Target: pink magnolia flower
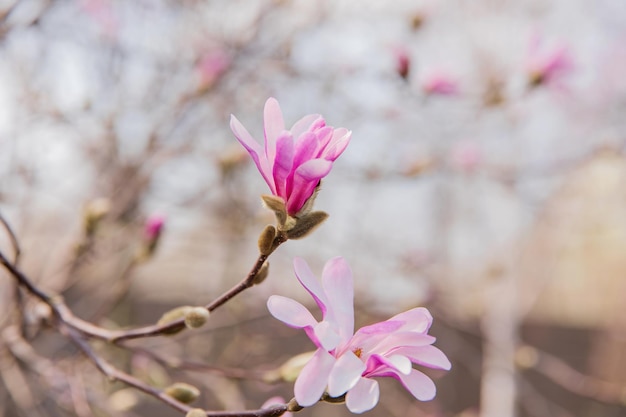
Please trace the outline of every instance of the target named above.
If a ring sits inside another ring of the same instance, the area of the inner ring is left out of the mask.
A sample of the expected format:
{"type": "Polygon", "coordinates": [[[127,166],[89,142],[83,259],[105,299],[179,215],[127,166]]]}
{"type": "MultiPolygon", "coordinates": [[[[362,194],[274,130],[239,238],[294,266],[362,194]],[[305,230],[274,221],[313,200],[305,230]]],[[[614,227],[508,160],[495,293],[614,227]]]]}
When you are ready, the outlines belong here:
{"type": "Polygon", "coordinates": [[[436,339],[427,333],[432,323],[432,317],[426,308],[415,308],[379,323],[364,327],[354,333],[353,280],[349,265],[343,258],[337,257],[327,262],[323,270],[321,284],[315,277],[304,260],[297,257],[294,261],[295,272],[299,281],[313,297],[324,315],[319,323],[303,305],[291,299],[275,295],[268,300],[268,308],[274,317],[295,328],[302,328],[317,347],[315,354],[302,370],[295,383],[295,398],[301,406],[310,406],[319,400],[325,390],[332,398],[346,394],[346,405],[352,413],[361,413],[370,410],[379,402],[379,387],[375,377],[391,377],[397,379],[419,400],[426,401],[434,398],[436,391],[433,381],[422,372],[412,367],[413,363],[432,368],[449,370],[451,365],[446,356],[432,344],[436,339]]]}
{"type": "Polygon", "coordinates": [[[235,116],[231,116],[231,129],[239,141],[248,151],[268,185],[273,195],[280,197],[284,200],[288,215],[296,216],[314,192],[321,179],[331,171],[333,161],[338,158],[348,145],[352,133],[344,128],[334,128],[326,125],[325,120],[318,114],[307,115],[294,124],[288,131],[285,127],[282,112],[276,99],[270,98],[265,102],[264,115],[264,146],[260,145],[248,132],[235,116]]]}

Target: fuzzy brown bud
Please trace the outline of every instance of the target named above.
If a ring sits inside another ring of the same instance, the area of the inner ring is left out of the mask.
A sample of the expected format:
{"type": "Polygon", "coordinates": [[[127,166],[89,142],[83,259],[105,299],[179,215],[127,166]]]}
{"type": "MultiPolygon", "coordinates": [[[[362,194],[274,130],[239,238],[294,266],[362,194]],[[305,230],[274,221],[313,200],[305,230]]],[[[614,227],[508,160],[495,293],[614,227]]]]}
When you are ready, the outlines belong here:
{"type": "Polygon", "coordinates": [[[269,262],[264,262],[264,263],[259,270],[256,275],[253,281],[253,285],[257,285],[263,282],[267,277],[269,273],[269,262]]]}
{"type": "Polygon", "coordinates": [[[204,307],[193,307],[188,311],[184,317],[185,324],[188,328],[193,329],[199,328],[203,326],[207,321],[210,315],[209,311],[204,307]]]}
{"type": "Polygon", "coordinates": [[[187,404],[192,402],[196,400],[200,395],[200,391],[195,387],[186,383],[178,382],[171,385],[164,390],[165,394],[183,403],[187,404]]]}
{"type": "Polygon", "coordinates": [[[274,212],[276,217],[279,228],[280,230],[284,226],[287,221],[288,215],[286,210],[285,203],[282,198],[276,196],[270,195],[262,195],[261,197],[263,201],[265,206],[274,212]]]}
{"type": "Polygon", "coordinates": [[[329,215],[322,211],[315,211],[317,212],[312,212],[300,218],[298,218],[294,226],[290,229],[286,231],[286,234],[289,239],[299,239],[304,237],[311,233],[311,232],[327,219],[329,215]]]}
{"type": "Polygon", "coordinates": [[[263,231],[259,237],[258,241],[258,245],[259,251],[261,255],[269,255],[274,249],[274,240],[276,236],[276,229],[273,225],[268,225],[263,231]]]}

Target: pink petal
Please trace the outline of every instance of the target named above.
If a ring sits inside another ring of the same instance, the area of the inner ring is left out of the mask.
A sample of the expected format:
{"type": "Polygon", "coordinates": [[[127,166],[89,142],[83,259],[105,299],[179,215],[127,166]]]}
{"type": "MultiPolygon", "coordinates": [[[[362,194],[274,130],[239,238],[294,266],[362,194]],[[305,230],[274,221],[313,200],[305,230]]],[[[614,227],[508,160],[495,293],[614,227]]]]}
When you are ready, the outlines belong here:
{"type": "Polygon", "coordinates": [[[389,319],[390,320],[404,321],[406,323],[402,328],[403,331],[413,331],[423,333],[427,332],[432,324],[433,319],[431,314],[426,308],[418,307],[399,314],[389,319]]]}
{"type": "Polygon", "coordinates": [[[360,379],[362,374],[366,367],[366,366],[352,351],[348,351],[338,358],[332,370],[328,380],[328,394],[332,397],[337,397],[345,393],[350,389],[354,387],[360,379]]]}
{"type": "Polygon", "coordinates": [[[406,356],[400,355],[392,355],[387,357],[375,354],[368,359],[367,369],[368,368],[367,373],[375,374],[383,372],[387,372],[387,368],[391,368],[392,372],[398,371],[401,374],[408,375],[412,369],[411,361],[406,356]]]}
{"type": "Polygon", "coordinates": [[[338,333],[332,328],[331,323],[326,321],[322,321],[314,327],[314,334],[317,339],[319,343],[319,347],[323,347],[326,351],[330,351],[336,347],[340,343],[341,339],[338,333]]]}
{"type": "Polygon", "coordinates": [[[297,121],[290,130],[295,138],[298,138],[303,132],[311,130],[310,128],[313,124],[315,122],[323,118],[318,114],[311,114],[304,117],[297,121]]]}
{"type": "Polygon", "coordinates": [[[443,352],[437,348],[429,345],[430,346],[406,347],[402,347],[392,352],[395,354],[399,354],[407,356],[412,362],[427,367],[436,369],[451,370],[451,364],[449,360],[443,352]]]}
{"type": "Polygon", "coordinates": [[[282,131],[278,137],[276,145],[276,155],[273,168],[273,176],[276,189],[276,194],[286,200],[288,195],[288,193],[286,181],[292,170],[294,159],[294,142],[290,133],[286,131],[282,131]]]}
{"type": "Polygon", "coordinates": [[[260,173],[261,173],[273,194],[276,194],[276,190],[270,166],[263,152],[261,145],[253,138],[242,124],[238,120],[234,115],[231,115],[230,127],[237,139],[244,147],[248,152],[254,161],[260,173]]]}
{"type": "Polygon", "coordinates": [[[435,342],[436,338],[427,334],[412,332],[395,332],[388,335],[384,338],[378,338],[374,340],[377,344],[373,346],[365,347],[363,349],[373,353],[386,354],[401,347],[410,347],[430,345],[435,342]]]}
{"type": "Polygon", "coordinates": [[[328,308],[332,312],[332,316],[339,326],[339,333],[343,340],[347,340],[352,337],[354,329],[354,300],[353,277],[350,267],[345,259],[341,257],[337,257],[328,261],[325,265],[322,275],[322,285],[328,301],[328,308]]]}
{"type": "Polygon", "coordinates": [[[280,133],[285,130],[285,127],[282,113],[278,102],[275,98],[271,97],[265,102],[264,113],[265,150],[265,153],[270,163],[273,163],[276,153],[276,141],[280,133]]]}
{"type": "Polygon", "coordinates": [[[327,175],[330,171],[332,167],[332,162],[324,159],[313,159],[307,161],[298,167],[296,172],[296,176],[300,176],[304,181],[318,181],[327,175]]]}
{"type": "Polygon", "coordinates": [[[402,326],[405,323],[401,321],[388,321],[381,322],[360,328],[350,340],[350,344],[351,346],[360,348],[367,352],[371,351],[372,348],[378,344],[390,334],[394,332],[402,326]]]}
{"type": "Polygon", "coordinates": [[[332,161],[336,160],[343,152],[349,144],[351,138],[352,132],[348,131],[344,128],[340,128],[335,130],[333,137],[325,150],[321,156],[325,159],[332,161]]]}
{"type": "Polygon", "coordinates": [[[308,161],[315,158],[317,152],[318,146],[318,142],[317,138],[315,134],[311,132],[305,132],[297,138],[295,148],[294,167],[298,167],[308,161]]]}
{"type": "MultiPolygon", "coordinates": [[[[334,129],[330,126],[325,126],[315,132],[316,139],[318,152],[315,156],[317,158],[321,158],[324,152],[331,141],[334,131],[334,129]]],[[[323,159],[328,159],[327,157],[323,159]]]]}
{"type": "Polygon", "coordinates": [[[423,373],[415,369],[413,369],[409,375],[396,374],[396,376],[410,393],[416,398],[421,401],[428,401],[433,399],[436,394],[436,389],[435,385],[431,379],[423,373]]]}
{"type": "Polygon", "coordinates": [[[346,404],[348,409],[353,413],[359,414],[370,410],[377,405],[380,395],[378,382],[372,379],[365,378],[361,378],[357,384],[346,394],[346,404]]]}
{"type": "Polygon", "coordinates": [[[327,299],[321,284],[315,276],[304,259],[297,257],[294,260],[294,270],[297,278],[304,288],[309,292],[316,302],[324,315],[326,314],[327,308],[327,299]]]}
{"type": "Polygon", "coordinates": [[[314,326],[318,323],[308,310],[303,305],[296,301],[286,297],[274,295],[267,300],[267,306],[271,314],[277,319],[294,328],[303,328],[309,326],[314,326]]]}
{"type": "Polygon", "coordinates": [[[328,378],[335,362],[335,358],[331,355],[322,349],[318,349],[309,362],[305,365],[297,379],[294,387],[295,397],[297,401],[301,406],[306,407],[313,405],[320,399],[327,385],[328,378]]]}
{"type": "Polygon", "coordinates": [[[292,186],[292,192],[287,202],[287,209],[288,213],[293,214],[297,213],[302,207],[306,201],[310,198],[319,182],[319,180],[328,174],[332,167],[332,162],[321,159],[315,159],[304,162],[301,166],[297,168],[294,174],[292,186]]]}

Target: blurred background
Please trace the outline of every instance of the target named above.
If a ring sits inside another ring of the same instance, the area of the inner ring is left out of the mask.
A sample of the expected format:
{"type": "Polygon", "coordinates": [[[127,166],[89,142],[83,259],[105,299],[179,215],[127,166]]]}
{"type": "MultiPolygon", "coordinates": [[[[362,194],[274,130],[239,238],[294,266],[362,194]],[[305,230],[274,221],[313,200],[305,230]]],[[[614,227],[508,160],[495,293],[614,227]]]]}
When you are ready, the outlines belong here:
{"type": "MultiPolygon", "coordinates": [[[[262,139],[262,108],[267,97],[277,97],[289,126],[305,114],[322,113],[328,124],[353,130],[352,142],[325,181],[315,206],[331,217],[306,240],[287,242],[272,257],[270,278],[215,312],[206,328],[172,337],[136,340],[126,350],[93,344],[99,353],[123,369],[158,387],[182,380],[200,388],[199,408],[236,410],[258,408],[270,396],[292,397],[292,383],[266,384],[258,379],[291,357],[314,348],[304,334],[271,319],[264,304],[271,293],[293,297],[310,306],[312,301],[293,276],[292,257],[303,256],[318,274],[331,256],[345,256],[355,273],[357,325],[371,324],[418,305],[428,306],[436,320],[431,332],[454,365],[450,372],[429,372],[439,388],[435,401],[419,403],[395,380],[381,381],[381,403],[368,416],[491,417],[626,417],[626,3],[620,0],[477,0],[473,1],[275,0],[4,0],[0,2],[0,212],[17,234],[22,250],[18,265],[44,289],[62,294],[76,314],[110,328],[154,323],[170,307],[205,304],[243,278],[257,257],[256,237],[274,216],[259,203],[268,188],[228,128],[233,113],[257,139],[262,139]],[[138,261],[135,255],[146,247],[144,224],[158,215],[166,220],[156,251],[138,261]]],[[[12,278],[2,270],[0,282],[0,416],[173,416],[178,414],[152,398],[104,378],[72,345],[41,322],[46,309],[14,288],[12,278]]],[[[345,406],[322,404],[298,413],[303,416],[349,416],[345,406]]],[[[0,237],[2,253],[11,254],[9,236],[0,237]]]]}

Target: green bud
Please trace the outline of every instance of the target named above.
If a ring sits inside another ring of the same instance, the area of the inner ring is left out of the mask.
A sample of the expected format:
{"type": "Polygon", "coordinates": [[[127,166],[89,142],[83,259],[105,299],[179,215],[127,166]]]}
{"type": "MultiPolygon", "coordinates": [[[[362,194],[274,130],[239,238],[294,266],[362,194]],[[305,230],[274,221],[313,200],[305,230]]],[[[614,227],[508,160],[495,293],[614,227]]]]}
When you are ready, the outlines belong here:
{"type": "Polygon", "coordinates": [[[269,273],[269,262],[266,261],[261,267],[257,273],[253,281],[254,285],[257,285],[263,282],[267,277],[269,273]]]}
{"type": "Polygon", "coordinates": [[[268,225],[263,231],[259,237],[258,241],[258,245],[259,249],[261,255],[270,255],[274,248],[274,240],[276,236],[276,229],[273,225],[268,225]]]}
{"type": "Polygon", "coordinates": [[[210,314],[208,310],[204,307],[193,307],[188,311],[184,317],[185,324],[188,328],[193,329],[199,328],[203,326],[207,321],[210,314]]]}
{"type": "Polygon", "coordinates": [[[164,390],[165,394],[183,403],[187,404],[192,402],[196,400],[200,395],[200,391],[195,387],[186,383],[178,382],[171,385],[164,390]]]}
{"type": "Polygon", "coordinates": [[[317,212],[312,212],[300,218],[298,218],[294,226],[290,229],[285,231],[289,239],[299,239],[304,237],[309,234],[323,222],[327,219],[329,215],[322,211],[315,211],[317,212]]]}

